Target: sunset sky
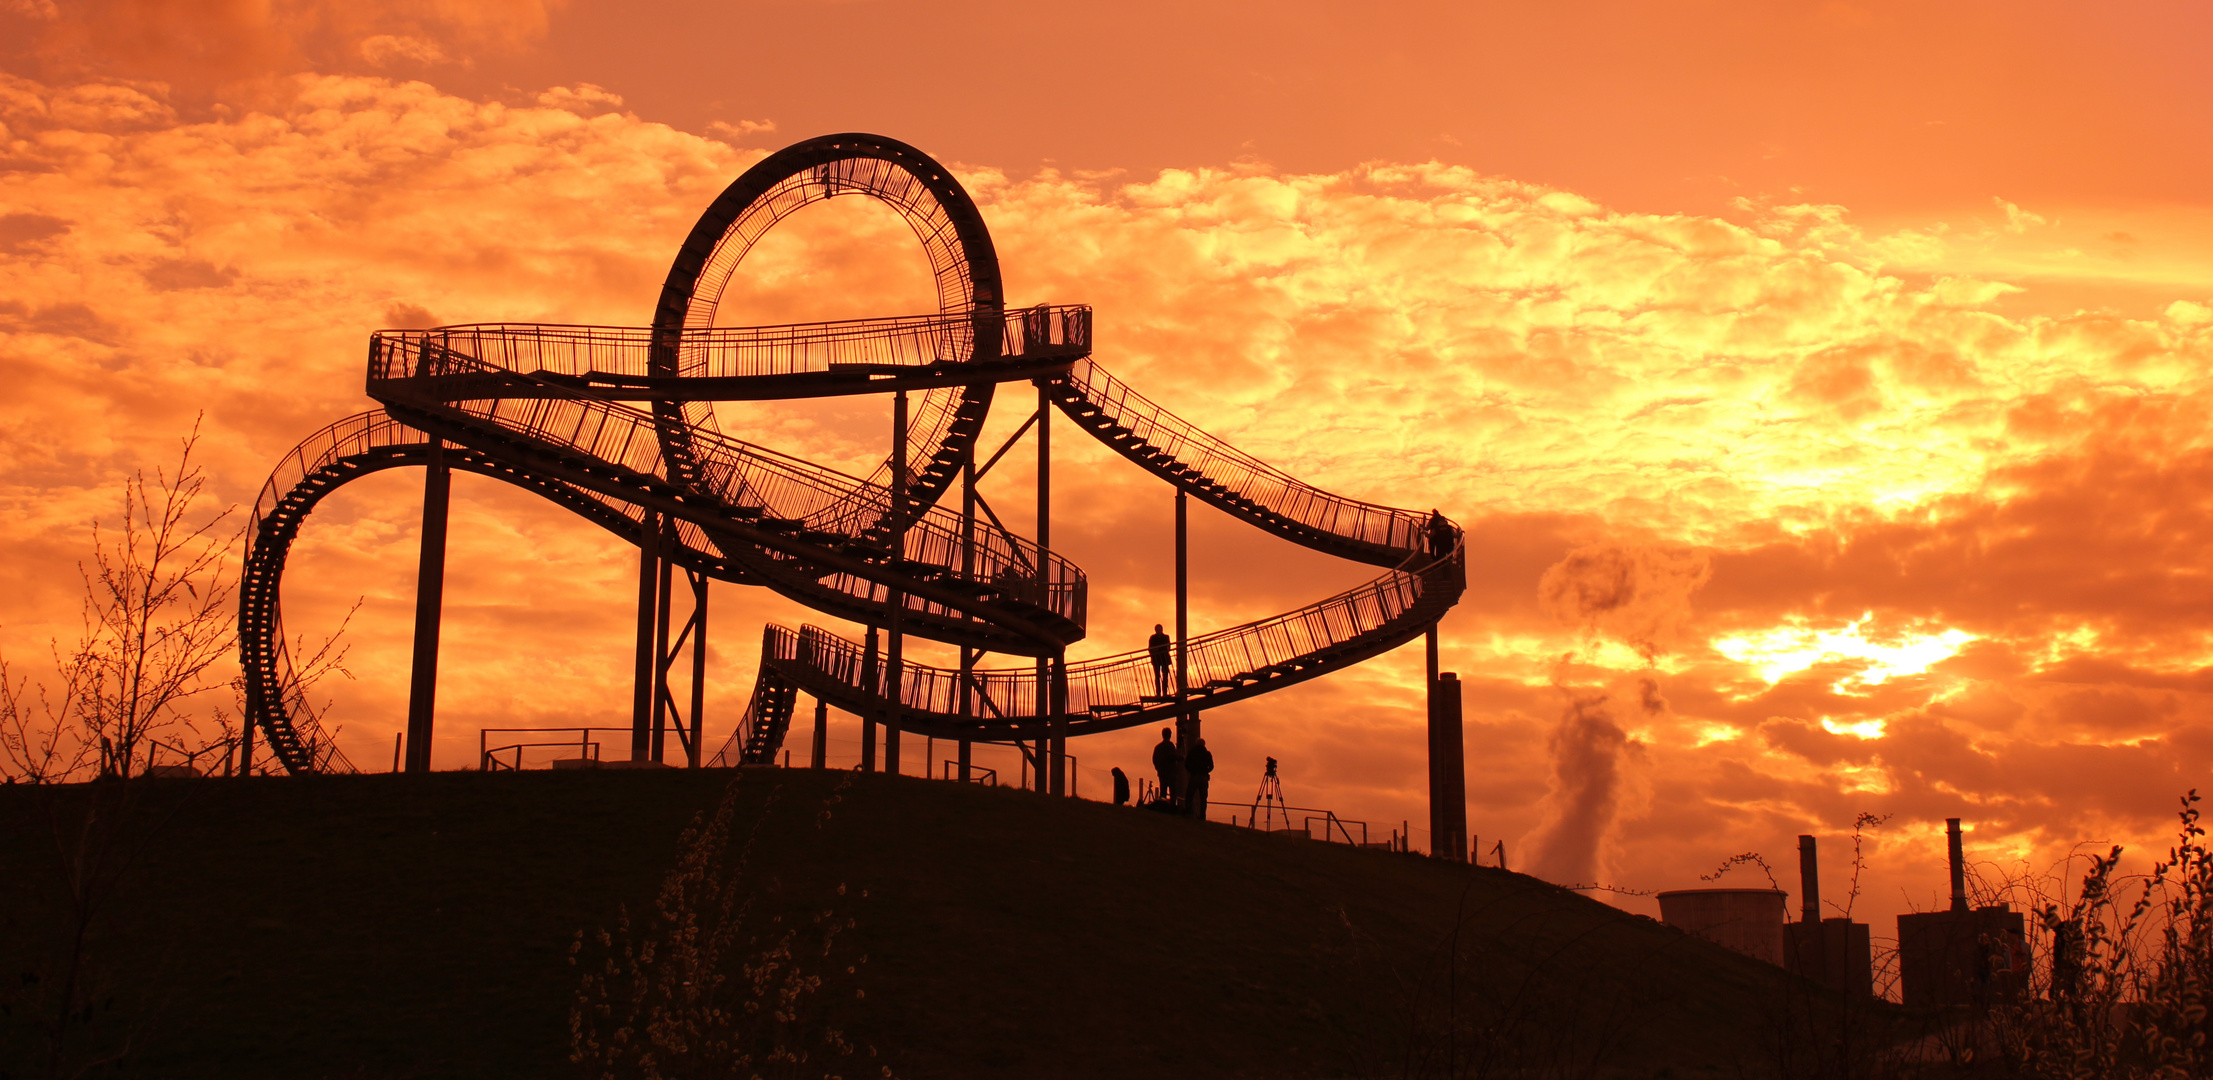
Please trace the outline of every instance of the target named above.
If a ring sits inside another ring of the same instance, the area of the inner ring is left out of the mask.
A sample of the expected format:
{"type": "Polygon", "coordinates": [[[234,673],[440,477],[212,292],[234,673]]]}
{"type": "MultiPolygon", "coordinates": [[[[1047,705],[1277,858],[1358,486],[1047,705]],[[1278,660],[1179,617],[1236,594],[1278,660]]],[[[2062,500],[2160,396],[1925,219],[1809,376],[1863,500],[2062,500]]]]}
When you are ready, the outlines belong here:
{"type": "MultiPolygon", "coordinates": [[[[1467,681],[1470,831],[1540,877],[1642,890],[1694,887],[1732,854],[1761,852],[1794,891],[1793,836],[1823,835],[1830,899],[1841,902],[1853,819],[1878,813],[1857,913],[1887,937],[1893,913],[1941,904],[1943,818],[1964,817],[1986,875],[2049,867],[2082,841],[2164,846],[2175,800],[2213,764],[2213,378],[2213,8],[2201,3],[1057,4],[365,2],[7,2],[0,10],[0,499],[0,641],[20,677],[75,628],[76,562],[130,470],[168,464],[197,412],[222,500],[249,505],[273,463],[305,435],[361,409],[366,335],[378,327],[495,320],[643,324],[679,240],[714,193],[770,149],[827,131],[879,131],[951,163],[994,231],[1011,301],[1094,304],[1098,362],[1161,403],[1317,485],[1363,500],[1445,512],[1469,528],[1470,591],[1444,626],[1444,665],[1467,681]]],[[[479,727],[627,724],[635,550],[515,490],[457,478],[436,763],[471,766],[479,727]]],[[[1218,805],[1247,799],[1272,754],[1293,802],[1388,827],[1426,820],[1419,648],[1209,716],[1218,805]]],[[[306,525],[286,583],[288,628],[317,636],[362,598],[331,720],[356,763],[382,770],[403,720],[421,474],[389,473],[343,490],[306,525]]],[[[1090,656],[1130,649],[1171,612],[1171,491],[1094,443],[1056,438],[1054,541],[1092,580],[1090,656]]],[[[780,225],[740,270],[725,323],[916,313],[935,307],[919,246],[890,211],[841,199],[780,225]]],[[[1371,575],[1196,511],[1194,631],[1292,609],[1371,575]]],[[[722,409],[725,431],[854,472],[883,453],[884,401],[722,409]]],[[[709,745],[726,738],[750,691],[761,623],[810,617],[760,589],[716,593],[709,745]]],[[[1085,795],[1145,760],[1144,731],[1077,742],[1085,795]]],[[[1026,530],[1029,471],[1016,453],[986,490],[1026,530]]],[[[1027,387],[1007,387],[990,431],[1017,426],[1027,387]]]]}

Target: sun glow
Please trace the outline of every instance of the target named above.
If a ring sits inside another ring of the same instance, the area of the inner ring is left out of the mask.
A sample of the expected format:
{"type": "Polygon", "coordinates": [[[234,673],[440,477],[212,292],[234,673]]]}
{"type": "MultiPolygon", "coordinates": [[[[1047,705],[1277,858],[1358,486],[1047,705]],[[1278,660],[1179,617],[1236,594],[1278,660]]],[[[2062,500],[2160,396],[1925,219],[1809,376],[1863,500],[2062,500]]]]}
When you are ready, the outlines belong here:
{"type": "Polygon", "coordinates": [[[1879,718],[1870,720],[1846,723],[1840,723],[1826,718],[1820,721],[1822,728],[1832,734],[1847,735],[1862,739],[1882,738],[1886,733],[1886,721],[1879,718]]]}
{"type": "Polygon", "coordinates": [[[1953,628],[1934,634],[1900,634],[1872,641],[1864,631],[1872,615],[1865,615],[1837,630],[1812,629],[1802,620],[1792,619],[1788,625],[1761,632],[1714,640],[1713,647],[1724,656],[1753,667],[1770,687],[1787,676],[1825,662],[1860,661],[1865,665],[1861,670],[1838,680],[1831,687],[1839,693],[1858,693],[1896,677],[1923,673],[1935,664],[1954,655],[1976,636],[1953,628]]]}

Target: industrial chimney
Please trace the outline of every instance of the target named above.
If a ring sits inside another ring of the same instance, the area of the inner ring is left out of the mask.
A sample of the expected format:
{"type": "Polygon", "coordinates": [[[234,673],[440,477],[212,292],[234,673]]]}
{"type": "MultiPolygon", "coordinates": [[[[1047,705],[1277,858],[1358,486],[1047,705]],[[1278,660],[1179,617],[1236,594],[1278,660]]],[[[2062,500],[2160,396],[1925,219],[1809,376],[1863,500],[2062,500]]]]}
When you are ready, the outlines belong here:
{"type": "Polygon", "coordinates": [[[1872,996],[1871,938],[1868,925],[1844,917],[1822,918],[1816,837],[1804,835],[1799,837],[1802,916],[1799,923],[1789,927],[1785,966],[1811,980],[1842,992],[1863,997],[1872,996]]]}
{"type": "Polygon", "coordinates": [[[2002,903],[1971,909],[1967,898],[1961,820],[1946,818],[1951,896],[1948,910],[1898,915],[1900,979],[1904,1004],[1913,1008],[1966,1006],[1978,1009],[2020,1000],[2026,992],[2032,960],[2026,939],[2023,914],[2002,903]]]}
{"type": "Polygon", "coordinates": [[[1822,921],[1818,867],[1815,836],[1802,835],[1798,838],[1802,900],[1802,923],[1817,924],[1822,921]]]}
{"type": "Polygon", "coordinates": [[[1964,864],[1962,840],[1961,818],[1947,818],[1947,827],[1950,885],[1951,890],[1950,911],[1963,913],[1969,911],[1964,881],[1964,864]]]}

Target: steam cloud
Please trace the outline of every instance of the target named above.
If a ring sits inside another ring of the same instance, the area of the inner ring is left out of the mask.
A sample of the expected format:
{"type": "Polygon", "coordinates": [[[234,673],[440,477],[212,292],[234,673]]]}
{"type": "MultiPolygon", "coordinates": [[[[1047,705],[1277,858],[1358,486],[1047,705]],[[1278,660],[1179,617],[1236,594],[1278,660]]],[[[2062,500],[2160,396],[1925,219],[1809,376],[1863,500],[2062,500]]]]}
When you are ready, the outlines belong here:
{"type": "MultiPolygon", "coordinates": [[[[1553,680],[1569,701],[1545,744],[1551,765],[1546,817],[1527,842],[1532,851],[1531,873],[1554,882],[1595,882],[1600,878],[1605,851],[1621,812],[1625,780],[1623,758],[1639,748],[1613,716],[1609,693],[1576,690],[1566,685],[1570,654],[1561,660],[1553,680]]],[[[1558,618],[1590,635],[1609,633],[1634,648],[1650,665],[1690,609],[1690,596],[1711,578],[1711,565],[1702,552],[1603,542],[1578,548],[1545,572],[1539,583],[1540,602],[1558,618]]],[[[1634,708],[1655,717],[1669,708],[1655,678],[1639,677],[1634,708]]]]}

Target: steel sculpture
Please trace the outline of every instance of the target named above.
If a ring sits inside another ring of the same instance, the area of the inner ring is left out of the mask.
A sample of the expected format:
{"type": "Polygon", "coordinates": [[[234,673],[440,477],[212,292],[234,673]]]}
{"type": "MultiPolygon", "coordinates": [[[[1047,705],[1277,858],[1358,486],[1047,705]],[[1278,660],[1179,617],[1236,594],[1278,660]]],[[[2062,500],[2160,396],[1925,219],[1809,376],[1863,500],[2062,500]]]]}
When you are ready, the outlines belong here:
{"type": "MultiPolygon", "coordinates": [[[[771,763],[804,691],[816,699],[813,763],[821,764],[825,704],[859,715],[870,726],[863,767],[873,767],[878,723],[894,771],[901,732],[959,741],[964,775],[972,742],[1015,743],[1058,783],[1067,737],[1169,721],[1195,732],[1200,712],[1314,678],[1428,636],[1465,589],[1461,530],[1439,515],[1348,500],[1307,485],[1188,423],[1111,376],[1091,358],[1091,309],[1081,306],[1004,307],[996,255],[978,209],[947,169],[912,147],[880,136],[842,134],[802,142],[763,159],[714,200],[679,250],[648,328],[483,324],[373,334],[366,391],[382,408],[342,420],[304,441],[276,469],[257,501],[241,591],[240,643],[250,724],[288,772],[348,769],[301,695],[285,649],[278,593],[289,545],[318,501],[352,479],[391,467],[427,467],[426,514],[442,513],[444,470],[475,472],[536,492],[640,547],[639,662],[632,759],[661,761],[669,717],[692,765],[703,761],[696,692],[686,725],[668,688],[671,574],[681,568],[696,597],[694,618],[675,634],[700,664],[708,580],[760,586],[868,629],[862,642],[813,626],[766,628],[756,686],[741,723],[711,764],[771,763]],[[1064,651],[1086,631],[1086,578],[1050,549],[1050,414],[1055,411],[1174,488],[1179,505],[1176,686],[1160,694],[1147,650],[1069,663],[1064,651]],[[769,327],[716,327],[715,309],[748,250],[772,225],[812,202],[851,194],[875,199],[899,211],[921,241],[936,280],[940,311],[931,315],[769,327]],[[1195,499],[1308,548],[1382,568],[1375,581],[1281,615],[1188,638],[1182,611],[1184,500],[1195,499]],[[716,428],[713,401],[890,394],[896,426],[890,454],[869,478],[852,477],[748,443],[716,428]],[[977,481],[1033,426],[1039,448],[1039,538],[1015,535],[976,490],[977,481]],[[1033,383],[1037,410],[1014,438],[979,464],[977,442],[997,385],[1033,383]],[[951,670],[904,660],[901,642],[910,633],[961,647],[961,666],[951,670]],[[979,667],[987,652],[1029,658],[1022,667],[979,667]]],[[[409,767],[428,769],[428,682],[435,682],[435,593],[419,607],[417,719],[409,767]]],[[[426,544],[424,577],[443,572],[426,544]]]]}

